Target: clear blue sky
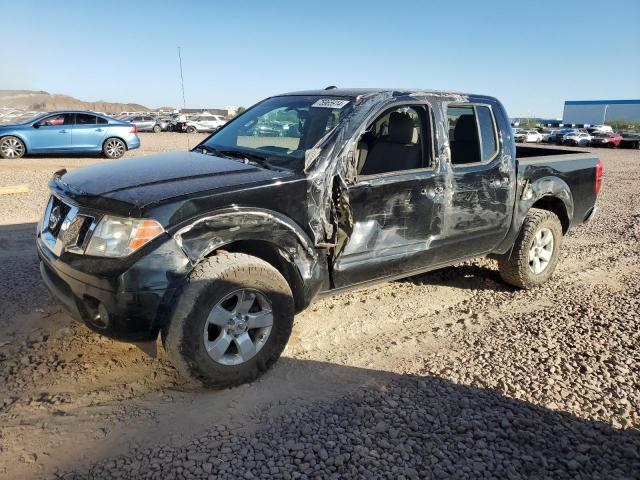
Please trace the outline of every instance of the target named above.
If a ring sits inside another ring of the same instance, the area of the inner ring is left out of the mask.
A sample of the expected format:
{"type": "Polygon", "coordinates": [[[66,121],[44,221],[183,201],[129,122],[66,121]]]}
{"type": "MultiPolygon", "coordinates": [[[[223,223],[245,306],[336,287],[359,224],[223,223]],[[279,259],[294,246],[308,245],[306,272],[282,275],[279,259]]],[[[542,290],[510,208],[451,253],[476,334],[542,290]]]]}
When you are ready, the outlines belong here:
{"type": "Polygon", "coordinates": [[[176,46],[182,46],[187,107],[247,106],[273,93],[331,85],[435,88],[490,94],[501,98],[511,115],[561,116],[564,99],[640,99],[640,0],[594,1],[581,0],[567,1],[386,1],[224,1],[54,1],[0,0],[2,27],[0,88],[44,90],[90,100],[137,102],[152,107],[182,105],[176,46]]]}

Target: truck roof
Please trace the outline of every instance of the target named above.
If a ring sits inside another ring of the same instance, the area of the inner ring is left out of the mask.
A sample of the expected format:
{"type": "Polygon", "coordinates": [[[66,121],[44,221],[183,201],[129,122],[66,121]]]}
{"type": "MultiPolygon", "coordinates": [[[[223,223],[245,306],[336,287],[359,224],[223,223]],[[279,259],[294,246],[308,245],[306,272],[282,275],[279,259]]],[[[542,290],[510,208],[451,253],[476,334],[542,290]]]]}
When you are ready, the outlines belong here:
{"type": "Polygon", "coordinates": [[[494,98],[484,95],[479,95],[468,93],[426,89],[404,88],[332,88],[330,89],[316,89],[290,92],[277,95],[276,96],[304,95],[317,96],[355,97],[362,95],[381,93],[391,93],[395,92],[404,93],[417,96],[426,95],[441,95],[443,96],[458,95],[490,98],[494,98]]]}

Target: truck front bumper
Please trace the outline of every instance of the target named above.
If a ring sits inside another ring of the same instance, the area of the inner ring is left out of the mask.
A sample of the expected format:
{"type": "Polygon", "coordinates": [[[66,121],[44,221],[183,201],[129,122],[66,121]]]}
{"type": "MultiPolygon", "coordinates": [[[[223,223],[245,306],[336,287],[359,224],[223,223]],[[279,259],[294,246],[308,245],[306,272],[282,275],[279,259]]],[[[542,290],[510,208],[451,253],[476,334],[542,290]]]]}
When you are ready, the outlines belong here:
{"type": "Polygon", "coordinates": [[[87,259],[86,262],[93,262],[91,268],[83,268],[82,258],[73,258],[73,264],[64,261],[62,257],[56,257],[38,237],[37,245],[40,262],[40,270],[43,281],[53,296],[73,318],[84,323],[94,331],[114,339],[132,341],[142,341],[155,339],[167,319],[173,297],[177,286],[188,271],[188,262],[182,250],[170,253],[161,247],[148,256],[143,257],[123,270],[115,271],[108,264],[109,259],[105,259],[105,269],[101,271],[92,271],[96,259],[87,259]],[[165,261],[149,260],[155,255],[161,255],[165,261]],[[155,284],[155,288],[149,288],[149,284],[155,284]],[[149,268],[155,265],[156,271],[149,268]]]}

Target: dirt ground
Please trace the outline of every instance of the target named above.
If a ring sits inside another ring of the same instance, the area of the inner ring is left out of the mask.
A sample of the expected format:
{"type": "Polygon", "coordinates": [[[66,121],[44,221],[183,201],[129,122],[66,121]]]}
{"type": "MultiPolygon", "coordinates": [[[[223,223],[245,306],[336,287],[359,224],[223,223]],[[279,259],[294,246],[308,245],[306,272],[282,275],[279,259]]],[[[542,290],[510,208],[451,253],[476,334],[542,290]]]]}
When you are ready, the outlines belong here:
{"type": "MultiPolygon", "coordinates": [[[[29,194],[0,195],[0,478],[251,478],[269,476],[280,478],[418,478],[431,477],[484,478],[640,478],[640,151],[599,149],[605,171],[597,221],[576,228],[565,238],[558,271],[547,285],[532,291],[518,291],[501,283],[494,262],[482,259],[440,271],[324,299],[297,317],[294,333],[281,361],[258,382],[222,392],[185,388],[158,346],[156,353],[145,347],[107,340],[74,322],[52,301],[40,280],[33,235],[47,197],[47,181],[57,168],[74,168],[104,160],[97,158],[29,158],[16,162],[0,161],[0,186],[28,184],[29,194]]],[[[128,156],[192,147],[203,135],[141,134],[142,148],[128,156]]]]}

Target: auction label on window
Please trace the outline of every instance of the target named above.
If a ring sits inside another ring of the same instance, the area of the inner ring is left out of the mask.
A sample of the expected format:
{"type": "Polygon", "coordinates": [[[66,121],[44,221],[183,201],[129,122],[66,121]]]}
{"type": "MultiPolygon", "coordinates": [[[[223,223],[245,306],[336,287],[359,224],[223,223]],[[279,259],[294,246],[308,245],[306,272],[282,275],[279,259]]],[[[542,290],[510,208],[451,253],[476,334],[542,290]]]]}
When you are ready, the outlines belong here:
{"type": "Polygon", "coordinates": [[[312,106],[313,107],[325,108],[340,109],[349,103],[349,100],[331,99],[326,98],[324,99],[320,99],[315,102],[312,106]]]}

